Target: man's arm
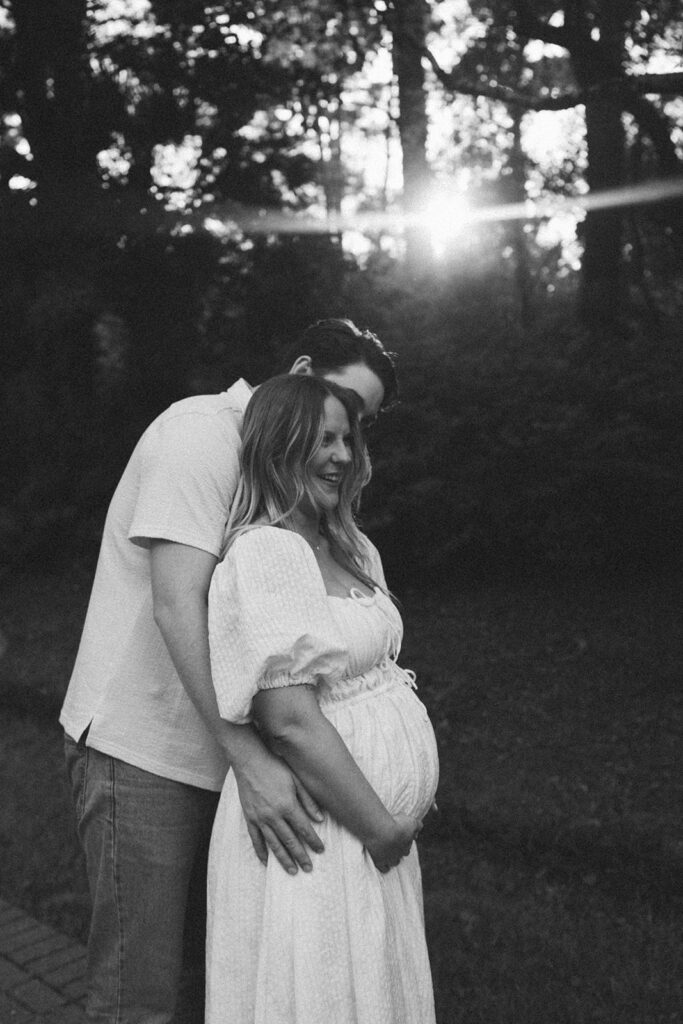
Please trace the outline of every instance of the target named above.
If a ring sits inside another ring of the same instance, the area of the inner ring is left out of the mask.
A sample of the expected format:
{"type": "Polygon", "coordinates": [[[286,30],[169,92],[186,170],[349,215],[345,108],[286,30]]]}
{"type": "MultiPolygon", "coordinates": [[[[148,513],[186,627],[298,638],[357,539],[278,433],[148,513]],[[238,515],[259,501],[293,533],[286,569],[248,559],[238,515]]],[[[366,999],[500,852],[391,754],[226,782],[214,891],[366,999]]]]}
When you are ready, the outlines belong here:
{"type": "Polygon", "coordinates": [[[231,724],[221,719],[212,682],[208,637],[207,606],[209,585],[217,560],[212,554],[196,548],[163,540],[152,540],[150,550],[154,616],[181,681],[189,697],[224,751],[235,774],[242,806],[255,850],[261,861],[266,862],[268,846],[286,870],[295,873],[298,865],[306,871],[312,866],[305,844],[318,853],[322,851],[322,844],[309,819],[321,820],[319,808],[284,763],[268,751],[252,727],[231,724]]]}

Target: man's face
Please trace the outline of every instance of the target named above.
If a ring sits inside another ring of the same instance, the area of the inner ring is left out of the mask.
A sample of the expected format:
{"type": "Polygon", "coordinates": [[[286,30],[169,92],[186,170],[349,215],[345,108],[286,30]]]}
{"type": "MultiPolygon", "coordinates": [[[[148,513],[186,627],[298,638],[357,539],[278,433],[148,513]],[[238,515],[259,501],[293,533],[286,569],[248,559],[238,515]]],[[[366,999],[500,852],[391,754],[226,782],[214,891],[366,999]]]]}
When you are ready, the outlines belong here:
{"type": "Polygon", "coordinates": [[[361,422],[366,425],[372,422],[379,412],[384,396],[384,387],[378,376],[363,363],[359,362],[325,374],[324,378],[340,386],[354,391],[359,397],[362,403],[361,422]]]}

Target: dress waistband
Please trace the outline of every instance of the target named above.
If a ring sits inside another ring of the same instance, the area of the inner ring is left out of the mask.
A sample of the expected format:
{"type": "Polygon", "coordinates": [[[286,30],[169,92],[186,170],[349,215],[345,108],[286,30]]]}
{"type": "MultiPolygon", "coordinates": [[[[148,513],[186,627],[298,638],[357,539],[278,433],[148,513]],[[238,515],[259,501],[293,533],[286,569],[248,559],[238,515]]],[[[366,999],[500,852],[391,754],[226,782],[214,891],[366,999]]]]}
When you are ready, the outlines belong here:
{"type": "Polygon", "coordinates": [[[412,690],[416,690],[415,675],[411,670],[403,669],[387,656],[383,661],[362,675],[338,680],[330,686],[321,688],[319,694],[321,704],[333,704],[364,699],[380,694],[399,685],[408,687],[412,690]]]}

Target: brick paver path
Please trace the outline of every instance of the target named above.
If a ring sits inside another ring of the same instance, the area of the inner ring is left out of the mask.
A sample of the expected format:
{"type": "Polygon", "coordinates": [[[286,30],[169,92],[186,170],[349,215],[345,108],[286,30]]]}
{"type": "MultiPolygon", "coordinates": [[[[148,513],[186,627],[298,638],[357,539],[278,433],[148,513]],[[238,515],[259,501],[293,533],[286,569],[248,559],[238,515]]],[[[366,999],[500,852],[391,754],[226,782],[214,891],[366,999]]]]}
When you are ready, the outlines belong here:
{"type": "Polygon", "coordinates": [[[0,1024],[84,1024],[85,1016],[83,1011],[85,960],[84,947],[50,927],[36,921],[20,910],[0,899],[0,1024]]]}

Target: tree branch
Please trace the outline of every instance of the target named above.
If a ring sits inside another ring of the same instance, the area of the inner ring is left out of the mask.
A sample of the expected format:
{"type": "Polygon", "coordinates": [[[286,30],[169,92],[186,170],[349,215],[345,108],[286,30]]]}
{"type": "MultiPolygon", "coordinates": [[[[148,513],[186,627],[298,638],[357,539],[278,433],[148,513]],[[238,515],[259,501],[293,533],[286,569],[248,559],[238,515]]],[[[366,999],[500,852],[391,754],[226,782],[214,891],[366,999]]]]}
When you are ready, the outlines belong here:
{"type": "Polygon", "coordinates": [[[593,90],[573,91],[559,95],[533,96],[500,84],[492,85],[483,81],[473,82],[458,74],[457,67],[448,73],[440,66],[431,51],[425,50],[424,54],[441,84],[450,92],[496,100],[528,110],[556,110],[567,109],[585,102],[588,95],[592,98],[593,90]]]}
{"type": "Polygon", "coordinates": [[[656,93],[663,95],[680,95],[683,91],[683,72],[652,75],[622,75],[606,78],[586,88],[558,94],[535,96],[501,85],[491,85],[486,82],[473,82],[459,75],[457,67],[448,72],[440,66],[431,51],[425,49],[424,53],[438,79],[450,92],[473,96],[481,96],[532,111],[568,109],[591,100],[603,98],[617,98],[623,102],[626,97],[656,93]]]}
{"type": "Polygon", "coordinates": [[[632,75],[628,79],[629,85],[636,86],[637,91],[640,95],[651,94],[658,94],[662,96],[675,96],[683,93],[683,72],[668,72],[670,73],[632,75]]]}

